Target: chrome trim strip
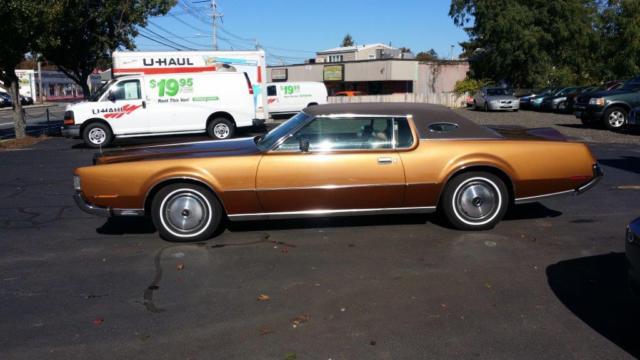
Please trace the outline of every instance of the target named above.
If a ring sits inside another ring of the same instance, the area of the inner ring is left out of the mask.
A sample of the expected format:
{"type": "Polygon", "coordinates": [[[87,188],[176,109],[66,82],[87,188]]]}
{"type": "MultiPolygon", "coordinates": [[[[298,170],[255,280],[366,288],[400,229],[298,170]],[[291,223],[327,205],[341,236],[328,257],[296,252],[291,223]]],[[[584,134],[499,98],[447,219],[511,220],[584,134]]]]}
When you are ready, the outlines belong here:
{"type": "Polygon", "coordinates": [[[436,206],[429,206],[427,207],[413,207],[391,208],[352,209],[339,209],[335,210],[323,209],[302,211],[282,212],[260,213],[236,214],[229,214],[228,218],[233,221],[261,220],[274,219],[287,219],[294,218],[317,217],[347,216],[366,215],[392,214],[415,213],[430,213],[435,212],[436,206]]]}
{"type": "Polygon", "coordinates": [[[256,189],[255,191],[275,191],[298,190],[327,190],[346,189],[351,188],[374,187],[392,187],[390,186],[400,187],[400,186],[404,187],[406,185],[403,183],[396,183],[394,184],[374,184],[352,185],[326,185],[302,187],[292,187],[276,188],[272,188],[256,189]]]}
{"type": "Polygon", "coordinates": [[[515,199],[514,202],[516,204],[520,204],[532,202],[535,202],[541,199],[558,196],[567,195],[572,195],[576,193],[576,190],[571,189],[573,190],[569,190],[546,194],[515,199]]]}
{"type": "Polygon", "coordinates": [[[80,192],[76,192],[73,196],[76,203],[81,210],[92,215],[104,217],[115,216],[144,216],[145,210],[143,209],[126,209],[118,208],[114,209],[106,207],[101,207],[90,203],[86,200],[84,198],[80,192]]]}
{"type": "Polygon", "coordinates": [[[111,211],[114,216],[144,216],[145,214],[145,210],[143,209],[112,209],[111,211]]]}

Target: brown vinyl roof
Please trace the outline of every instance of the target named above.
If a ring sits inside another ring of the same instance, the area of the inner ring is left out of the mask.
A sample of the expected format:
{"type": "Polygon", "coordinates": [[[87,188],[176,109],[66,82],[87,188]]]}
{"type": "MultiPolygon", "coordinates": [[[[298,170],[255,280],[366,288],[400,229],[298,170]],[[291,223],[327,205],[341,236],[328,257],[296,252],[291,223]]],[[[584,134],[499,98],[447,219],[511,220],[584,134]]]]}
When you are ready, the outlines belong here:
{"type": "Polygon", "coordinates": [[[304,109],[305,113],[315,116],[320,115],[338,115],[343,114],[366,115],[392,115],[399,116],[412,115],[415,124],[418,130],[421,139],[449,139],[453,138],[468,139],[487,139],[502,138],[499,134],[488,128],[479,125],[441,105],[437,105],[417,103],[344,103],[342,104],[331,104],[311,106],[304,109]],[[457,129],[447,132],[435,132],[429,130],[429,126],[435,123],[453,123],[459,126],[457,129]]]}

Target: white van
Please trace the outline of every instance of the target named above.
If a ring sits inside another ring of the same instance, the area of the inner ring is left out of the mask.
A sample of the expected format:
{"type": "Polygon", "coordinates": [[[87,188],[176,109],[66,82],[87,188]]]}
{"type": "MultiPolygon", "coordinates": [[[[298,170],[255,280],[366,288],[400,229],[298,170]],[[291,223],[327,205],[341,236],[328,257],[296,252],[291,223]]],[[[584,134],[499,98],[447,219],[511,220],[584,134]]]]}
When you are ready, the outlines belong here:
{"type": "Polygon", "coordinates": [[[321,82],[280,82],[276,83],[267,83],[267,92],[269,111],[272,114],[296,113],[309,106],[323,104],[327,104],[327,90],[325,84],[321,82]]]}
{"type": "Polygon", "coordinates": [[[64,118],[63,135],[69,137],[82,138],[89,147],[106,147],[114,138],[150,136],[173,134],[207,133],[214,139],[227,139],[232,137],[236,128],[261,124],[265,121],[256,119],[252,85],[247,75],[242,72],[210,72],[206,73],[184,73],[136,75],[119,77],[105,84],[87,101],[67,106],[64,118]]]}

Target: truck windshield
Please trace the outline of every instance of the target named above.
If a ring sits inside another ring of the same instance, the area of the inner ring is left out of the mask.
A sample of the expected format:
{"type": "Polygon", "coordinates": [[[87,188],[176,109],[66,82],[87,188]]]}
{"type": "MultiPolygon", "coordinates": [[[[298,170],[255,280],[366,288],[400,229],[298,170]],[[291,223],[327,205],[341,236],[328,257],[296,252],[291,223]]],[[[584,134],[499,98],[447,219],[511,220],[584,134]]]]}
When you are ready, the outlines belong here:
{"type": "Polygon", "coordinates": [[[302,111],[285,122],[270,131],[265,135],[261,137],[256,137],[256,143],[261,150],[265,151],[271,149],[279,139],[303,125],[311,117],[303,112],[302,111]]]}
{"type": "Polygon", "coordinates": [[[115,81],[116,80],[110,80],[99,87],[96,91],[92,93],[88,100],[94,102],[98,101],[107,90],[115,81]]]}

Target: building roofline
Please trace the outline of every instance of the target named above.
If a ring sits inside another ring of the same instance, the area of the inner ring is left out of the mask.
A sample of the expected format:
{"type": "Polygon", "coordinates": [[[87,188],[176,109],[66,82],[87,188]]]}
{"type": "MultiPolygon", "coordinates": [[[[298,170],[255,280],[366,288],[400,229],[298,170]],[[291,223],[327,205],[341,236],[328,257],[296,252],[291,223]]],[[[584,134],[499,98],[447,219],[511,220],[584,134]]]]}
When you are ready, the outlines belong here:
{"type": "Polygon", "coordinates": [[[414,59],[404,59],[391,58],[387,59],[369,59],[348,61],[338,62],[327,62],[305,63],[296,64],[278,65],[268,65],[267,68],[281,68],[298,66],[319,65],[337,65],[355,63],[378,62],[390,61],[409,62],[414,62],[427,64],[431,64],[435,63],[440,65],[443,64],[462,64],[469,63],[469,61],[464,59],[454,60],[445,60],[423,61],[418,60],[414,59]]]}

